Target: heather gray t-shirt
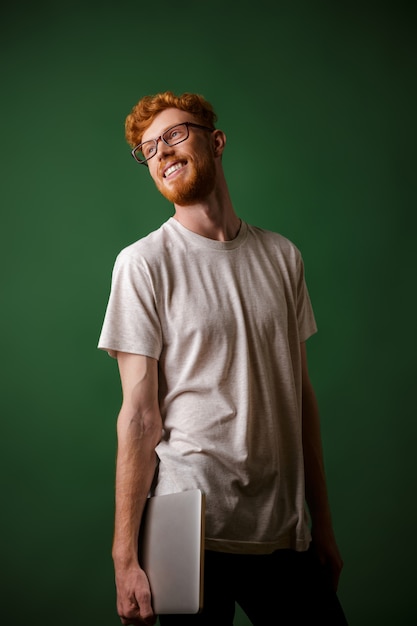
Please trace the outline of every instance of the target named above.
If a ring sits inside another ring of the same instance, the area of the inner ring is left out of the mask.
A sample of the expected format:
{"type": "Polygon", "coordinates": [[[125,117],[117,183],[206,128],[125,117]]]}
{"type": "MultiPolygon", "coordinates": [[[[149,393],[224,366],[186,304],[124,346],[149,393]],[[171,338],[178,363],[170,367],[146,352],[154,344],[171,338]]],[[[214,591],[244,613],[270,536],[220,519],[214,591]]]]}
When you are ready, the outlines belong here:
{"type": "Polygon", "coordinates": [[[121,251],[115,262],[110,297],[98,346],[113,356],[119,351],[145,355],[159,360],[159,392],[164,431],[157,453],[160,460],[156,493],[162,494],[199,487],[206,493],[206,548],[241,553],[267,553],[279,548],[307,549],[310,538],[305,506],[301,421],[301,367],[300,344],[317,330],[305,281],[302,259],[297,247],[281,235],[242,223],[239,233],[233,241],[221,242],[196,235],[172,217],[157,230],[121,251]]]}

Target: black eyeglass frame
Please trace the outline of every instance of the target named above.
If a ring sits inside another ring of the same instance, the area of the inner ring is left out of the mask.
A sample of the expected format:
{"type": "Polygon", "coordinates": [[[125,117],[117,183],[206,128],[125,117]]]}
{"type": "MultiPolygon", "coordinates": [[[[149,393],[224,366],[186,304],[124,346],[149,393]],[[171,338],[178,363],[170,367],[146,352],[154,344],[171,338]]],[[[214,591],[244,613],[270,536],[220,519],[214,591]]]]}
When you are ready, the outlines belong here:
{"type": "Polygon", "coordinates": [[[158,145],[159,141],[163,141],[167,146],[173,146],[183,142],[188,139],[189,135],[189,127],[195,127],[212,132],[216,129],[191,122],[181,122],[183,123],[178,123],[165,130],[159,137],[142,142],[136,146],[132,149],[131,153],[136,162],[142,165],[148,166],[147,162],[157,154],[158,145]],[[164,135],[170,131],[177,126],[186,126],[187,130],[187,135],[182,139],[173,143],[169,143],[164,139],[164,135]],[[138,159],[135,153],[143,144],[149,142],[155,142],[156,151],[151,157],[142,160],[138,159]]]}

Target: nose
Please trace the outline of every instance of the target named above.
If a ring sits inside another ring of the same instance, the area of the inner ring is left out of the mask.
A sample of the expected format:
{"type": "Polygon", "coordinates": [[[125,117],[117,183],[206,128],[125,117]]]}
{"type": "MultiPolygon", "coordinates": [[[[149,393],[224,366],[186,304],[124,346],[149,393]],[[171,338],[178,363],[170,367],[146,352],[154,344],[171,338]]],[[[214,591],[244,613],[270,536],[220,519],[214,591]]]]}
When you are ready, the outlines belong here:
{"type": "Polygon", "coordinates": [[[164,156],[168,154],[172,154],[172,146],[168,146],[162,139],[160,136],[157,140],[157,155],[159,159],[164,158],[164,156]]]}

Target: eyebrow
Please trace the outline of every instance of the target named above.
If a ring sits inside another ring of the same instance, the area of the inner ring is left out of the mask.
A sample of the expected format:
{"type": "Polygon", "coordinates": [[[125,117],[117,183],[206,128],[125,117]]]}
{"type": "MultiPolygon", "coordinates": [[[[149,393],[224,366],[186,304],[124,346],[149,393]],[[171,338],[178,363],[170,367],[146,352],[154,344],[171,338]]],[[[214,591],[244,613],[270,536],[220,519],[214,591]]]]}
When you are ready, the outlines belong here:
{"type": "MultiPolygon", "coordinates": [[[[180,122],[176,122],[167,126],[164,130],[157,135],[149,138],[150,139],[143,139],[143,135],[140,143],[143,143],[147,141],[151,141],[160,137],[168,130],[176,126],[176,125],[183,124],[188,120],[180,122]]],[[[145,132],[146,134],[146,129],[145,132]]]]}

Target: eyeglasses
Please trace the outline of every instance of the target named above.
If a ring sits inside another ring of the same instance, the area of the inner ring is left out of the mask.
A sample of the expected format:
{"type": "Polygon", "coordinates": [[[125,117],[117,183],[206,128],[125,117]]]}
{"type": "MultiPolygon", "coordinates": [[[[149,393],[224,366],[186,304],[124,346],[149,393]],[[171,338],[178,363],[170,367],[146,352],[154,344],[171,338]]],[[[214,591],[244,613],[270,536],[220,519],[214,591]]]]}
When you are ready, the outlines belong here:
{"type": "Polygon", "coordinates": [[[184,122],[169,128],[157,138],[146,141],[136,146],[131,153],[134,159],[139,163],[147,166],[147,161],[156,155],[159,141],[163,141],[167,146],[174,146],[186,140],[189,136],[189,127],[195,127],[212,132],[215,128],[210,128],[202,125],[190,122],[184,122]]]}

